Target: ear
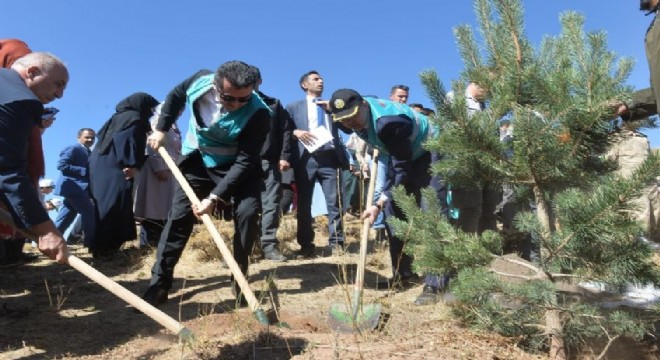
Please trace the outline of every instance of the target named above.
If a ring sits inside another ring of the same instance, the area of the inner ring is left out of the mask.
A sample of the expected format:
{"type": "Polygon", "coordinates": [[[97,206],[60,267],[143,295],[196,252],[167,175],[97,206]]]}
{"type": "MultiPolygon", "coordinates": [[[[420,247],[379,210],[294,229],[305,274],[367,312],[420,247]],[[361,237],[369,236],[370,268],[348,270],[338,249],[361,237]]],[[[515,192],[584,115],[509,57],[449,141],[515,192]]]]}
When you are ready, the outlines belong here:
{"type": "Polygon", "coordinates": [[[31,80],[34,80],[35,77],[40,75],[42,73],[39,67],[34,65],[29,67],[25,70],[26,72],[26,77],[31,80]]]}

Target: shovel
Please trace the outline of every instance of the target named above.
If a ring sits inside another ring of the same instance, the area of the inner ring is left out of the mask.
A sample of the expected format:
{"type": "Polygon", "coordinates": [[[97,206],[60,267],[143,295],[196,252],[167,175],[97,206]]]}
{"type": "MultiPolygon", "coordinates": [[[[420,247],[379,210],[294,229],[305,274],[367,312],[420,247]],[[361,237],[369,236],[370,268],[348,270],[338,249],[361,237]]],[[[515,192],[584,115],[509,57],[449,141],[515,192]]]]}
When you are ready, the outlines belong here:
{"type": "MultiPolygon", "coordinates": [[[[362,300],[364,282],[364,278],[369,231],[371,226],[369,218],[366,218],[363,223],[361,235],[359,260],[354,287],[351,307],[347,307],[347,304],[333,304],[330,309],[328,321],[331,328],[336,331],[344,333],[351,333],[374,329],[378,324],[380,318],[381,310],[380,304],[373,304],[363,305],[362,300]]],[[[372,165],[371,174],[367,196],[367,205],[373,201],[374,191],[377,174],[377,164],[378,150],[374,149],[372,157],[372,165]]]]}
{"type": "MultiPolygon", "coordinates": [[[[180,339],[185,342],[191,342],[195,339],[193,332],[160,310],[145,301],[141,298],[98,271],[77,257],[69,254],[68,259],[69,265],[78,271],[106,289],[166,328],[179,336],[180,339]]],[[[0,208],[0,222],[4,223],[14,228],[17,228],[12,217],[6,210],[0,208]]],[[[38,236],[28,229],[17,229],[30,240],[38,241],[38,236]]]]}
{"type": "MultiPolygon", "coordinates": [[[[232,254],[226,245],[221,235],[216,228],[211,218],[207,213],[200,217],[210,233],[216,245],[220,251],[232,274],[249,306],[259,323],[265,325],[269,325],[269,321],[265,312],[260,306],[259,302],[249,286],[248,282],[239,267],[232,254]]],[[[171,158],[164,147],[159,147],[158,152],[166,163],[174,176],[188,197],[192,204],[199,205],[200,201],[172,158],[171,158]]]]}

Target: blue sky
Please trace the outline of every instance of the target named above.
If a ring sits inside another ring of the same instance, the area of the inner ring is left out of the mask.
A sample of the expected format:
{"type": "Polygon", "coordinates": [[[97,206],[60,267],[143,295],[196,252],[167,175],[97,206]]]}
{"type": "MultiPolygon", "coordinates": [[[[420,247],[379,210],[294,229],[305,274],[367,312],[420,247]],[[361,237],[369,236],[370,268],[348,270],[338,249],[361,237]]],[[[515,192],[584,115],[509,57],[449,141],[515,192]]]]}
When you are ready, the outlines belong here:
{"type": "MultiPolygon", "coordinates": [[[[337,88],[352,87],[363,93],[386,97],[393,84],[408,84],[411,88],[410,102],[429,104],[417,75],[422,69],[435,68],[446,84],[457,77],[463,67],[451,29],[457,25],[476,23],[471,0],[346,1],[265,1],[169,1],[127,0],[97,1],[81,0],[59,1],[32,0],[3,2],[2,38],[22,38],[34,51],[49,51],[63,59],[69,67],[71,80],[63,98],[50,104],[61,110],[54,125],[45,133],[44,140],[48,177],[55,179],[59,176],[56,165],[60,150],[75,141],[76,131],[82,127],[99,128],[109,118],[118,102],[132,92],[145,91],[162,100],[172,87],[201,68],[214,69],[225,61],[239,59],[260,67],[264,81],[262,91],[281,100],[286,104],[304,96],[298,85],[300,74],[315,68],[324,77],[327,97],[337,88]]],[[[631,56],[638,61],[628,82],[636,88],[648,87],[649,74],[644,52],[644,33],[652,19],[639,12],[637,1],[556,0],[550,1],[528,0],[524,2],[526,35],[537,46],[544,34],[556,35],[560,31],[559,13],[574,9],[586,17],[586,30],[605,30],[608,34],[609,48],[621,56],[631,56]]],[[[648,133],[653,147],[660,147],[660,129],[648,133]]],[[[180,124],[187,124],[187,118],[182,118],[180,124]]]]}

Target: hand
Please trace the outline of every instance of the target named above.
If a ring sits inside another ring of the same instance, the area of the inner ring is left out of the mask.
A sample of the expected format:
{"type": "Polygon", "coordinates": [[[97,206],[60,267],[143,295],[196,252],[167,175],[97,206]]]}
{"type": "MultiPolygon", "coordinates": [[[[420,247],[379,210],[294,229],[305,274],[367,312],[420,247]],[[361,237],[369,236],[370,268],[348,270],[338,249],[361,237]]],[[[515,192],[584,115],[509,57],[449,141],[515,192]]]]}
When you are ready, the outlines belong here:
{"type": "Polygon", "coordinates": [[[42,253],[51,259],[63,264],[67,264],[69,255],[65,240],[57,229],[52,221],[49,220],[34,226],[29,230],[31,230],[38,235],[38,248],[42,253]]]}
{"type": "Polygon", "coordinates": [[[51,203],[53,202],[48,201],[47,200],[44,204],[45,209],[48,211],[54,210],[56,207],[51,203]]]}
{"type": "Polygon", "coordinates": [[[42,129],[42,134],[43,132],[43,131],[51,126],[55,120],[55,118],[56,117],[52,116],[47,118],[42,118],[40,126],[42,129]]]}
{"type": "Polygon", "coordinates": [[[212,214],[215,210],[216,206],[215,202],[210,200],[210,199],[205,198],[198,204],[194,204],[192,205],[194,216],[200,217],[205,214],[212,214]]]}
{"type": "Polygon", "coordinates": [[[305,145],[312,145],[317,138],[312,134],[310,132],[297,129],[293,131],[293,135],[297,138],[301,140],[305,145]]]}
{"type": "Polygon", "coordinates": [[[148,144],[154,151],[158,151],[159,148],[164,145],[166,136],[165,132],[159,130],[155,130],[147,139],[148,144]]]}
{"type": "Polygon", "coordinates": [[[621,103],[616,107],[616,111],[615,115],[618,116],[622,116],[628,113],[629,111],[629,110],[626,104],[622,103],[621,103]]]}
{"type": "Polygon", "coordinates": [[[282,172],[287,170],[290,168],[290,164],[288,161],[284,160],[279,160],[279,170],[282,172]]]}
{"type": "Polygon", "coordinates": [[[325,110],[329,112],[330,111],[329,100],[316,100],[314,103],[319,106],[322,106],[325,110]]]}
{"type": "Polygon", "coordinates": [[[170,177],[170,170],[162,170],[155,172],[155,174],[156,178],[160,181],[167,181],[170,177]]]}
{"type": "Polygon", "coordinates": [[[126,167],[128,168],[123,168],[122,171],[124,173],[126,181],[127,180],[129,180],[134,177],[137,169],[136,168],[126,167]]]}
{"type": "Polygon", "coordinates": [[[349,166],[349,170],[352,175],[355,176],[359,177],[360,176],[360,172],[355,165],[351,164],[349,166]]]}
{"type": "Polygon", "coordinates": [[[69,255],[65,240],[63,239],[61,235],[52,233],[39,237],[39,242],[38,247],[40,251],[51,259],[55,260],[60,263],[67,264],[69,255]]]}
{"type": "Polygon", "coordinates": [[[379,207],[375,205],[372,205],[367,208],[366,208],[362,214],[361,219],[363,220],[368,218],[370,224],[373,224],[378,216],[380,212],[380,211],[379,207]]]}
{"type": "Polygon", "coordinates": [[[368,163],[365,162],[361,164],[361,171],[366,172],[370,171],[368,163]]]}

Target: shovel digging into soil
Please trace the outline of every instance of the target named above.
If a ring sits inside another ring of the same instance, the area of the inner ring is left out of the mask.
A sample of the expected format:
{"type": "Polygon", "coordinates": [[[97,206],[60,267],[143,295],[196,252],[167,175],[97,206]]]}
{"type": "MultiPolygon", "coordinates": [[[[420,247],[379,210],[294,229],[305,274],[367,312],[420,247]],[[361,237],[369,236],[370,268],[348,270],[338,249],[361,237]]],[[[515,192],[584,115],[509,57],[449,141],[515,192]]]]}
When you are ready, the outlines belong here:
{"type": "MultiPolygon", "coordinates": [[[[100,285],[124,301],[145,314],[149,317],[177,335],[182,342],[189,343],[194,341],[194,336],[193,332],[174,319],[145,301],[141,298],[106,276],[79,258],[73,255],[68,255],[68,261],[69,265],[96,283],[100,285]]],[[[10,214],[5,210],[0,207],[0,222],[4,223],[15,229],[17,228],[10,214]]],[[[28,229],[16,229],[29,239],[35,241],[39,240],[37,235],[28,229]]]]}
{"type": "MultiPolygon", "coordinates": [[[[328,321],[331,328],[336,331],[344,333],[351,333],[374,329],[378,324],[380,318],[381,310],[380,304],[371,304],[363,305],[362,300],[364,282],[364,278],[369,231],[371,226],[370,220],[368,218],[364,220],[361,234],[359,259],[351,304],[333,304],[330,309],[328,321]]],[[[378,150],[374,149],[372,157],[372,166],[367,197],[367,205],[373,201],[375,182],[377,175],[377,166],[378,150]]]]}
{"type": "MultiPolygon", "coordinates": [[[[215,226],[211,218],[207,213],[200,217],[212,236],[214,242],[220,251],[234,278],[254,315],[258,322],[265,326],[270,324],[266,313],[260,306],[259,302],[250,287],[246,279],[230,251],[215,226]]],[[[163,146],[157,150],[188,197],[192,204],[199,204],[200,202],[196,194],[183,175],[176,164],[167,152],[163,146]]]]}

